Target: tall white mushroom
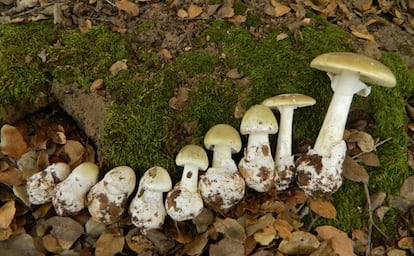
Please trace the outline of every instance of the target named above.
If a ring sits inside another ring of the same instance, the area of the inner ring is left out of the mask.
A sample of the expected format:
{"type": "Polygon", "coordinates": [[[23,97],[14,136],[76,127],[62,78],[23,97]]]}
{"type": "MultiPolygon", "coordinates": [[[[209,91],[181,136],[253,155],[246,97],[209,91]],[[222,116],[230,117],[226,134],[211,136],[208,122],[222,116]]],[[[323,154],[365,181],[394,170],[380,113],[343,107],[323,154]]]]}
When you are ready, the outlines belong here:
{"type": "Polygon", "coordinates": [[[99,169],[97,165],[91,162],[84,162],[76,167],[65,180],[55,186],[52,198],[52,203],[56,212],[59,216],[72,215],[77,215],[80,211],[86,207],[86,196],[91,187],[98,182],[99,169]]]}
{"type": "Polygon", "coordinates": [[[87,196],[87,206],[90,214],[95,221],[105,224],[110,224],[115,223],[120,220],[121,217],[125,210],[128,198],[135,188],[136,182],[136,178],[134,170],[127,166],[118,166],[107,172],[101,181],[100,181],[91,188],[87,196]]]}
{"type": "Polygon", "coordinates": [[[203,202],[200,194],[198,190],[198,174],[199,170],[206,170],[209,164],[207,155],[205,151],[202,147],[195,145],[185,145],[179,152],[176,157],[176,165],[184,167],[182,177],[180,182],[176,184],[172,190],[168,192],[165,202],[165,207],[168,215],[173,219],[177,221],[183,221],[191,219],[197,216],[203,210],[203,202]]]}
{"type": "Polygon", "coordinates": [[[266,105],[254,105],[246,111],[241,122],[240,129],[240,133],[244,135],[249,134],[247,146],[244,152],[244,156],[240,161],[238,165],[240,173],[244,178],[247,186],[259,192],[265,192],[274,187],[275,171],[275,164],[271,153],[269,139],[269,134],[275,134],[278,130],[278,125],[275,117],[271,110],[266,105]]]}
{"type": "Polygon", "coordinates": [[[292,154],[292,132],[294,109],[314,105],[316,101],[311,97],[301,94],[282,94],[264,100],[262,104],[272,109],[277,109],[280,113],[279,129],[274,160],[275,162],[277,175],[275,181],[276,189],[280,191],[288,188],[294,178],[294,157],[292,154]]]}
{"type": "Polygon", "coordinates": [[[298,184],[308,195],[315,196],[321,196],[335,192],[342,183],[342,166],[346,152],[346,145],[342,138],[354,93],[365,97],[369,95],[371,88],[364,83],[365,82],[386,87],[394,87],[396,83],[395,77],[389,68],[378,61],[362,55],[346,52],[336,52],[334,53],[325,53],[315,58],[311,63],[311,67],[327,72],[331,80],[331,86],[334,92],[323,123],[313,149],[308,152],[307,155],[297,160],[298,184]]]}
{"type": "Polygon", "coordinates": [[[245,182],[239,173],[235,162],[232,158],[232,154],[239,152],[241,149],[242,145],[240,136],[237,130],[231,126],[226,124],[217,124],[208,130],[204,138],[204,144],[206,148],[213,151],[212,165],[205,174],[200,177],[199,185],[199,189],[204,202],[212,208],[224,210],[230,208],[239,202],[243,198],[245,190],[245,182]]]}
{"type": "Polygon", "coordinates": [[[156,166],[147,170],[141,178],[136,196],[132,200],[129,208],[129,212],[131,216],[132,223],[144,232],[149,229],[155,229],[160,228],[164,223],[166,215],[166,210],[164,206],[163,193],[169,191],[172,187],[172,181],[166,169],[156,166]]]}

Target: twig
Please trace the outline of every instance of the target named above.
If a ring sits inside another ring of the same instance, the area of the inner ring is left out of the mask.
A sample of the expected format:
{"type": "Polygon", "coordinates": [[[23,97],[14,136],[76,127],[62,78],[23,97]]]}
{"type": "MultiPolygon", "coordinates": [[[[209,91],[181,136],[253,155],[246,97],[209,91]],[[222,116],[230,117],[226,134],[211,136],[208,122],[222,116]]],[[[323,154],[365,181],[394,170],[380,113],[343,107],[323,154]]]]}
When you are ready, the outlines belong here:
{"type": "Polygon", "coordinates": [[[368,207],[369,222],[368,223],[368,231],[367,238],[368,244],[367,246],[365,255],[370,255],[371,248],[371,244],[372,228],[374,223],[372,215],[372,208],[370,196],[368,187],[368,183],[363,183],[365,193],[368,207]]]}
{"type": "Polygon", "coordinates": [[[106,2],[113,7],[116,7],[116,5],[112,2],[109,0],[105,0],[105,2],[106,2]]]}
{"type": "MultiPolygon", "coordinates": [[[[374,148],[377,149],[377,147],[381,146],[382,145],[391,140],[392,140],[392,137],[390,137],[386,139],[381,141],[374,145],[374,148]]],[[[354,159],[354,160],[358,157],[368,152],[361,152],[357,154],[353,156],[352,155],[352,159],[354,159]]]]}
{"type": "Polygon", "coordinates": [[[26,11],[18,13],[14,15],[11,15],[12,18],[14,18],[27,15],[28,14],[32,13],[39,10],[44,9],[49,6],[53,5],[53,3],[49,3],[44,5],[36,7],[35,7],[26,11]]]}

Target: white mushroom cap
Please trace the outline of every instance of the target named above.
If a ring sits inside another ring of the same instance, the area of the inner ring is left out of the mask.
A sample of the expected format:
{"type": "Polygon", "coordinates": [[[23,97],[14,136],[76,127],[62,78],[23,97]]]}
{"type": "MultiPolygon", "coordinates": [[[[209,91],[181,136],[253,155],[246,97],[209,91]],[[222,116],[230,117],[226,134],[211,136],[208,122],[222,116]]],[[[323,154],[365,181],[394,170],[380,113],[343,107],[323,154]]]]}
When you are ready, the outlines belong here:
{"type": "Polygon", "coordinates": [[[87,198],[87,203],[88,209],[93,219],[101,223],[110,224],[117,222],[122,215],[126,206],[129,195],[132,193],[135,187],[136,181],[135,173],[133,169],[127,166],[120,166],[114,168],[105,174],[104,178],[90,189],[87,198]]]}
{"type": "Polygon", "coordinates": [[[172,187],[172,182],[170,177],[168,173],[164,168],[157,166],[156,166],[147,170],[142,177],[139,184],[139,187],[144,190],[158,192],[168,192],[172,187]]]}
{"type": "Polygon", "coordinates": [[[49,166],[41,172],[37,172],[28,179],[26,185],[26,190],[28,195],[29,201],[33,204],[43,204],[51,201],[55,185],[68,177],[71,171],[69,165],[60,161],[59,163],[55,163],[49,166]]]}
{"type": "Polygon", "coordinates": [[[191,219],[195,217],[200,214],[204,206],[203,201],[200,194],[192,192],[185,188],[180,186],[176,186],[175,188],[168,193],[165,202],[165,207],[168,214],[173,220],[178,221],[183,221],[191,219]]]}
{"type": "Polygon", "coordinates": [[[236,153],[241,150],[242,144],[240,136],[237,130],[233,127],[227,124],[217,124],[210,128],[205,135],[204,140],[204,145],[207,149],[212,150],[218,145],[223,145],[231,148],[231,153],[236,153]]]}
{"type": "Polygon", "coordinates": [[[263,105],[254,105],[247,110],[242,119],[240,127],[240,133],[244,135],[246,134],[257,133],[275,134],[278,130],[278,125],[275,117],[273,113],[267,106],[263,105]]]}
{"type": "Polygon", "coordinates": [[[179,152],[176,157],[175,161],[177,165],[177,166],[192,165],[196,166],[201,170],[206,170],[208,167],[209,162],[208,159],[207,155],[204,149],[201,147],[197,145],[185,145],[179,152]]]}
{"type": "Polygon", "coordinates": [[[68,177],[63,181],[55,186],[53,195],[52,200],[53,205],[57,214],[61,216],[66,215],[74,215],[80,212],[84,208],[86,207],[86,196],[90,188],[98,182],[99,169],[97,165],[91,162],[84,162],[76,167],[68,177]]]}
{"type": "Polygon", "coordinates": [[[394,75],[390,69],[380,62],[366,56],[354,53],[348,52],[333,52],[320,55],[313,59],[310,66],[317,69],[331,73],[336,74],[346,71],[356,72],[360,74],[360,79],[365,82],[374,84],[386,87],[394,87],[396,84],[396,80],[394,75]]]}

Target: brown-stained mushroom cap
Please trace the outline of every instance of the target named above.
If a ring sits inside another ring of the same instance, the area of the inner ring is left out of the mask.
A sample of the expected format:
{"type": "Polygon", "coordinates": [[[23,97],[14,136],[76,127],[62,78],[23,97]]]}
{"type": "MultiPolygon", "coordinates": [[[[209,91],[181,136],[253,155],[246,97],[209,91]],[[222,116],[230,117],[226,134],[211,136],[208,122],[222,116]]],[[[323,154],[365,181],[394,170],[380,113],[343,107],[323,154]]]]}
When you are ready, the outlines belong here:
{"type": "Polygon", "coordinates": [[[291,94],[282,94],[265,99],[262,103],[264,105],[270,108],[276,108],[284,106],[290,106],[295,108],[299,108],[313,105],[316,103],[315,99],[309,96],[301,94],[295,93],[291,94]]]}
{"type": "Polygon", "coordinates": [[[255,105],[250,108],[247,111],[244,115],[240,127],[240,133],[244,135],[259,132],[263,132],[268,134],[272,134],[277,133],[278,129],[278,125],[275,117],[273,113],[267,106],[263,105],[255,105]]]}
{"type": "Polygon", "coordinates": [[[204,149],[201,147],[197,145],[185,145],[179,152],[176,157],[175,163],[176,161],[177,166],[183,166],[187,164],[189,164],[197,166],[197,168],[202,170],[206,170],[208,167],[209,162],[208,157],[204,149]]]}
{"type": "Polygon", "coordinates": [[[242,144],[240,136],[237,130],[233,127],[227,124],[217,124],[210,128],[205,135],[204,140],[204,144],[207,149],[213,150],[216,145],[225,145],[231,147],[232,153],[236,153],[241,150],[242,144]]]}
{"type": "Polygon", "coordinates": [[[140,180],[140,187],[145,190],[157,192],[165,192],[169,191],[172,187],[172,182],[168,172],[164,168],[157,166],[156,166],[147,170],[140,180]]]}
{"type": "Polygon", "coordinates": [[[326,53],[318,56],[312,60],[310,66],[317,69],[335,74],[345,71],[358,72],[360,75],[361,82],[362,81],[386,87],[394,87],[396,83],[396,79],[390,69],[380,62],[376,60],[363,55],[358,54],[349,52],[334,52],[330,53],[326,53]]]}

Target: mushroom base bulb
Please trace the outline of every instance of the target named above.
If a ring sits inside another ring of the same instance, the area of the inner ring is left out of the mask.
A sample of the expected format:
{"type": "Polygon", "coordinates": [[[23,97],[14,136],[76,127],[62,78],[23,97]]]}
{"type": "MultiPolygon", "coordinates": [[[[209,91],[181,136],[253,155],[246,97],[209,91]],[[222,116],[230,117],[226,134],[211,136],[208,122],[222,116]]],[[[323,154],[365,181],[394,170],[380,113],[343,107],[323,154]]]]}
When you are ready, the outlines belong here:
{"type": "Polygon", "coordinates": [[[173,220],[178,221],[183,221],[192,219],[201,213],[203,206],[203,201],[201,197],[198,193],[191,192],[185,188],[178,186],[172,190],[168,193],[167,198],[165,202],[165,206],[167,213],[173,220]]]}
{"type": "Polygon", "coordinates": [[[199,189],[204,202],[212,208],[225,210],[230,208],[235,205],[244,197],[245,189],[245,182],[243,178],[236,172],[229,172],[223,168],[209,168],[206,173],[206,174],[200,177],[199,185],[199,189]]]}
{"type": "Polygon", "coordinates": [[[295,170],[294,157],[292,154],[291,156],[280,158],[276,163],[276,164],[275,186],[277,191],[282,191],[287,189],[295,178],[295,170]]]}
{"type": "Polygon", "coordinates": [[[132,223],[138,228],[142,228],[144,232],[148,229],[156,229],[161,228],[164,223],[167,214],[162,200],[162,194],[157,192],[157,194],[147,191],[143,191],[143,193],[138,192],[137,196],[132,200],[129,209],[132,223]]]}
{"type": "Polygon", "coordinates": [[[268,145],[261,145],[257,147],[246,147],[244,156],[239,163],[239,170],[244,179],[247,186],[259,192],[264,192],[269,191],[273,186],[274,188],[275,170],[274,161],[272,156],[270,153],[270,149],[268,145]]]}
{"type": "Polygon", "coordinates": [[[299,158],[296,162],[297,182],[300,188],[309,196],[315,198],[322,198],[328,196],[337,191],[342,184],[342,167],[346,154],[346,145],[343,140],[333,146],[330,151],[331,153],[329,157],[318,155],[316,151],[311,150],[304,156],[299,158]]]}

